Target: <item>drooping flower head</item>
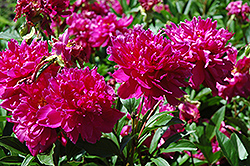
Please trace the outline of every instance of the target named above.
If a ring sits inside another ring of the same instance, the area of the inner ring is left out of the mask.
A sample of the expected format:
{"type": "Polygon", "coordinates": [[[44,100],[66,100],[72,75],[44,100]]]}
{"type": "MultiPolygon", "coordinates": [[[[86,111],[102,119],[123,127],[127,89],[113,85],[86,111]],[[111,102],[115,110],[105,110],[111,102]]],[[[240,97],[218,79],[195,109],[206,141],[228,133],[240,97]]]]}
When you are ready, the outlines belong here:
{"type": "Polygon", "coordinates": [[[184,79],[191,75],[190,71],[191,65],[185,61],[181,60],[180,51],[176,50],[171,46],[170,42],[162,37],[160,33],[155,36],[151,30],[143,30],[141,26],[137,26],[129,33],[112,38],[112,45],[106,50],[110,56],[109,60],[116,62],[119,66],[119,68],[113,75],[121,85],[118,89],[118,95],[124,99],[136,97],[137,99],[145,93],[145,97],[150,97],[159,98],[165,95],[169,103],[173,104],[177,104],[178,102],[177,98],[183,97],[184,92],[178,88],[188,86],[184,79]]]}
{"type": "Polygon", "coordinates": [[[17,1],[16,10],[15,8],[16,15],[14,19],[15,21],[23,15],[25,16],[28,23],[37,24],[35,23],[41,22],[41,26],[49,35],[53,35],[52,29],[51,29],[49,24],[53,21],[55,21],[61,16],[69,16],[71,13],[71,11],[67,11],[68,6],[69,8],[70,1],[68,0],[19,0],[17,1]]]}
{"type": "Polygon", "coordinates": [[[218,84],[217,86],[219,90],[219,96],[220,96],[225,99],[229,102],[231,101],[232,97],[239,96],[244,97],[246,98],[250,96],[250,72],[249,74],[250,66],[250,58],[245,57],[242,59],[238,60],[237,64],[236,64],[235,68],[232,72],[233,78],[229,78],[226,80],[230,83],[227,85],[222,85],[218,84]]]}
{"type": "Polygon", "coordinates": [[[113,88],[105,84],[104,78],[97,73],[97,69],[89,70],[88,67],[83,70],[71,68],[71,69],[66,68],[54,78],[49,79],[50,83],[46,93],[47,95],[46,100],[49,104],[39,110],[37,114],[39,119],[38,123],[46,127],[56,128],[60,126],[74,144],[78,140],[79,134],[85,140],[91,143],[94,143],[99,140],[103,132],[111,132],[115,124],[115,123],[125,114],[111,107],[115,98],[115,94],[113,88]]]}
{"type": "Polygon", "coordinates": [[[46,42],[44,41],[37,41],[35,38],[29,46],[25,41],[25,40],[19,45],[17,41],[13,39],[12,38],[8,44],[8,49],[0,53],[0,98],[3,99],[10,96],[13,90],[16,89],[19,84],[19,82],[21,82],[26,79],[26,78],[31,77],[35,70],[36,66],[40,63],[42,58],[50,55],[48,51],[48,46],[46,42]]]}
{"type": "Polygon", "coordinates": [[[213,95],[217,95],[218,91],[216,88],[216,83],[227,84],[227,83],[224,79],[231,76],[230,72],[233,68],[233,64],[235,63],[237,54],[237,50],[229,44],[227,45],[228,39],[232,38],[233,34],[222,28],[218,30],[216,29],[217,25],[216,21],[212,22],[212,19],[209,18],[205,20],[198,16],[198,20],[195,16],[192,21],[187,21],[180,23],[179,27],[172,23],[170,27],[170,25],[166,25],[165,31],[168,36],[175,44],[180,43],[185,43],[191,46],[187,53],[183,55],[183,60],[196,64],[192,70],[192,75],[190,79],[191,86],[197,90],[202,83],[206,87],[211,88],[213,95]]]}
{"type": "Polygon", "coordinates": [[[227,15],[232,16],[230,15],[234,15],[242,21],[248,21],[248,22],[250,21],[248,17],[248,16],[250,13],[250,8],[246,2],[243,6],[242,3],[242,1],[236,1],[234,2],[230,2],[226,8],[227,12],[228,11],[227,15]]]}

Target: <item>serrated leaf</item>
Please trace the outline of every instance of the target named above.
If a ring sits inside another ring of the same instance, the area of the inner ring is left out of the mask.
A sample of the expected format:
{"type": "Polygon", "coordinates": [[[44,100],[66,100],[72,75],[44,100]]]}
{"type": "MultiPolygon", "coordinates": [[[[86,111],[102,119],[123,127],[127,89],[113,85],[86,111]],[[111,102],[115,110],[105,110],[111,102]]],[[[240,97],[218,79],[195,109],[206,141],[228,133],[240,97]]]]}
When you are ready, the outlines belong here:
{"type": "Polygon", "coordinates": [[[238,154],[234,145],[232,141],[225,135],[218,130],[216,130],[216,137],[219,144],[220,149],[221,147],[222,152],[227,159],[230,164],[236,166],[240,165],[239,164],[238,154]]]}
{"type": "Polygon", "coordinates": [[[4,136],[0,138],[0,145],[11,151],[12,153],[16,153],[24,155],[26,155],[30,153],[27,147],[20,142],[17,138],[9,136],[4,136]]]}
{"type": "Polygon", "coordinates": [[[162,153],[177,152],[175,151],[181,152],[185,150],[188,151],[196,151],[197,149],[195,145],[191,142],[189,140],[183,139],[175,143],[176,142],[171,143],[166,149],[162,149],[161,152],[162,153]]]}
{"type": "Polygon", "coordinates": [[[170,166],[168,162],[164,159],[160,157],[156,158],[151,158],[151,161],[157,165],[158,166],[170,166]]]}
{"type": "Polygon", "coordinates": [[[89,154],[94,155],[101,157],[110,157],[114,155],[120,155],[120,151],[115,143],[111,140],[106,138],[102,138],[94,144],[88,143],[87,141],[83,141],[80,137],[77,142],[76,145],[85,150],[89,153],[89,154]]]}

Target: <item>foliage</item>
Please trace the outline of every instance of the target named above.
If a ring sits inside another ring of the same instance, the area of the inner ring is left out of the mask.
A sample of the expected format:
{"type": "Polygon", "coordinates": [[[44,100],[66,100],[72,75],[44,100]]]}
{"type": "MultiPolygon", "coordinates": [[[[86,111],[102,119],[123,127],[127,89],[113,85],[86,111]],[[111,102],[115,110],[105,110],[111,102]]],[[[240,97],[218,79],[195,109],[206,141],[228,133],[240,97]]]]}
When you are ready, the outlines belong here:
{"type": "MultiPolygon", "coordinates": [[[[226,8],[230,0],[184,0],[176,1],[172,0],[154,1],[156,6],[147,10],[142,6],[147,0],[107,0],[107,4],[100,6],[105,2],[98,0],[88,1],[84,4],[79,5],[73,0],[68,5],[58,5],[60,1],[53,1],[52,6],[40,5],[37,11],[42,13],[25,13],[23,7],[32,2],[22,0],[21,4],[22,12],[19,19],[14,23],[14,14],[15,1],[5,0],[0,10],[0,66],[6,64],[3,58],[6,50],[10,50],[10,43],[15,39],[15,50],[7,55],[15,54],[19,43],[19,54],[39,59],[29,68],[19,68],[23,71],[31,70],[28,74],[13,78],[12,81],[19,80],[14,84],[4,85],[7,78],[2,71],[4,67],[0,67],[0,76],[2,108],[0,108],[0,165],[60,165],[65,166],[86,165],[147,165],[169,165],[173,166],[200,165],[230,165],[234,166],[250,164],[250,99],[249,92],[250,80],[238,91],[243,93],[232,92],[230,97],[220,93],[215,94],[213,89],[203,82],[196,89],[190,84],[184,87],[184,82],[188,83],[190,75],[186,73],[184,78],[169,89],[164,87],[149,92],[142,87],[158,87],[163,85],[157,74],[164,72],[160,77],[165,77],[167,71],[174,76],[162,83],[167,84],[174,80],[179,73],[179,68],[186,65],[195,66],[193,61],[182,63],[182,48],[171,46],[171,53],[166,53],[167,48],[160,50],[167,56],[173,55],[179,58],[166,61],[168,66],[162,70],[158,69],[163,66],[164,59],[150,57],[150,65],[144,65],[140,71],[140,64],[134,65],[130,62],[136,52],[137,46],[132,47],[130,42],[139,40],[133,36],[137,33],[151,35],[152,42],[164,38],[174,40],[163,30],[172,23],[178,25],[186,20],[190,21],[194,18],[206,19],[210,18],[217,23],[217,30],[223,28],[229,33],[233,33],[233,37],[228,40],[223,38],[227,48],[231,47],[238,51],[235,61],[242,63],[237,66],[235,62],[229,72],[231,77],[226,78],[229,83],[236,73],[246,72],[250,73],[250,48],[250,22],[241,19],[236,15],[228,15],[226,8]],[[42,132],[50,131],[45,144],[37,143],[40,147],[32,146],[33,138],[29,141],[21,138],[31,136],[27,134],[20,136],[18,127],[31,121],[43,128],[42,132]],[[81,122],[89,115],[99,109],[106,109],[99,114],[91,116],[89,121],[82,122],[88,131],[80,132],[81,122]],[[36,48],[42,41],[46,41],[49,56],[42,53],[38,55],[40,47],[36,48]],[[157,72],[153,69],[141,77],[134,70],[142,72],[146,67],[157,65],[157,72]],[[179,66],[172,72],[165,69],[171,65],[179,66]],[[176,86],[181,92],[181,98],[174,94],[176,90],[176,86]],[[124,42],[123,48],[119,45],[111,49],[120,40],[124,42]],[[179,103],[173,102],[166,96],[170,94],[179,103]],[[99,128],[92,124],[93,119],[95,124],[108,123],[99,128]],[[121,90],[129,79],[129,85],[121,94],[121,90]],[[22,111],[27,115],[27,119],[19,117],[22,111]],[[13,96],[4,97],[19,88],[13,96]],[[20,48],[36,50],[36,54],[31,51],[25,51],[20,48]],[[133,87],[133,81],[138,81],[138,86],[133,87]],[[140,95],[136,88],[142,86],[140,95]],[[19,99],[10,104],[15,98],[16,93],[19,99]],[[26,98],[34,92],[34,98],[26,98]],[[36,100],[37,96],[42,96],[43,100],[36,100]],[[31,106],[23,107],[33,102],[38,101],[31,106]],[[125,34],[126,37],[120,37],[116,34],[125,34]],[[76,68],[69,72],[65,68],[76,68]],[[44,84],[40,85],[39,81],[46,80],[44,84]],[[66,77],[74,80],[68,83],[66,77]],[[46,90],[40,92],[36,89],[42,88],[46,90]],[[141,29],[136,29],[137,24],[141,25],[141,29]],[[86,9],[94,12],[84,13],[86,9]],[[88,133],[92,133],[93,139],[89,137],[88,133]],[[32,88],[38,91],[28,92],[32,88]],[[94,134],[102,132],[99,137],[94,134]],[[131,57],[122,59],[124,55],[131,57]],[[87,95],[80,93],[85,90],[87,95]],[[160,95],[155,97],[147,94],[160,95]],[[39,10],[44,7],[49,10],[39,10]],[[100,94],[105,92],[105,98],[100,94]],[[31,152],[36,148],[37,153],[31,152]],[[30,44],[37,40],[37,44],[30,44]],[[50,17],[56,13],[55,18],[50,17]],[[155,37],[156,33],[161,37],[155,37]],[[105,130],[105,126],[111,127],[105,130]],[[29,18],[30,14],[35,17],[29,18]],[[25,93],[21,92],[25,88],[25,93]]],[[[145,46],[145,54],[156,48],[147,43],[139,43],[145,46]]],[[[157,49],[170,47],[169,44],[157,44],[157,49]]],[[[228,52],[224,51],[221,58],[225,58],[228,52]]],[[[250,5],[248,1],[244,0],[242,4],[246,3],[250,5]]],[[[9,70],[13,69],[10,62],[9,70]]],[[[81,4],[86,1],[76,1],[81,4]]],[[[190,73],[194,70],[186,69],[190,73]]],[[[14,62],[13,57],[8,58],[14,62]]],[[[34,1],[32,5],[38,5],[34,1]]]]}

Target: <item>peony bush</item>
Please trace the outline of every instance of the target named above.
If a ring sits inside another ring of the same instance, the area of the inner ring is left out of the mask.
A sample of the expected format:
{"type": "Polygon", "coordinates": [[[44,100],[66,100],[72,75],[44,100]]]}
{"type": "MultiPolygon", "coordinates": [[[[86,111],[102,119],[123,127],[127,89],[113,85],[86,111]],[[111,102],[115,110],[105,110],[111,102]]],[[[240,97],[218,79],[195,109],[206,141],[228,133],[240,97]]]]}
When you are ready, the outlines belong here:
{"type": "Polygon", "coordinates": [[[97,165],[174,166],[178,165],[209,166],[215,165],[228,166],[249,165],[250,161],[250,5],[247,1],[202,1],[124,0],[66,0],[60,1],[44,0],[36,1],[18,0],[10,5],[1,7],[0,37],[0,142],[0,165],[97,165]],[[7,10],[14,6],[12,14],[7,10]]]}

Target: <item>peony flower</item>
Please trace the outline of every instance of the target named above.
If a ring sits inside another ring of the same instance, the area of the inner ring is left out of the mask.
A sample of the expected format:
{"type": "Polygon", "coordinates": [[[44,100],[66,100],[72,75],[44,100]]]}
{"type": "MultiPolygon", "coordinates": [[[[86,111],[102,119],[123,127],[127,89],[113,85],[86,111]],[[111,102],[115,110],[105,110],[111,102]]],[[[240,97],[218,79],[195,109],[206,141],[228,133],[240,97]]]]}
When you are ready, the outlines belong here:
{"type": "Polygon", "coordinates": [[[25,41],[23,41],[20,46],[17,41],[13,39],[12,38],[8,44],[8,49],[2,52],[0,52],[0,87],[0,98],[3,99],[9,97],[13,94],[15,90],[17,91],[19,84],[28,79],[31,78],[37,66],[41,61],[42,58],[50,55],[48,51],[48,46],[46,42],[44,41],[37,41],[35,38],[29,46],[25,41]]]}
{"type": "Polygon", "coordinates": [[[173,48],[168,40],[164,39],[160,34],[154,35],[152,31],[148,30],[146,31],[139,27],[134,27],[134,29],[129,33],[112,38],[112,45],[107,50],[108,54],[110,54],[109,60],[116,62],[119,66],[119,68],[113,75],[121,85],[118,89],[118,95],[123,99],[133,98],[134,97],[139,98],[144,94],[146,98],[162,98],[164,95],[170,104],[176,104],[179,102],[176,98],[182,97],[185,92],[178,88],[188,86],[184,79],[190,76],[191,65],[181,59],[180,51],[173,48]]]}
{"type": "Polygon", "coordinates": [[[104,47],[108,45],[110,45],[111,40],[111,36],[116,36],[123,33],[128,32],[128,31],[127,27],[132,23],[133,19],[132,15],[128,18],[125,17],[125,15],[120,19],[118,21],[116,15],[113,13],[109,13],[107,16],[103,17],[99,16],[95,18],[97,19],[92,19],[92,24],[91,29],[89,34],[90,34],[89,42],[90,42],[92,47],[104,47]]]}
{"type": "Polygon", "coordinates": [[[250,66],[250,58],[244,57],[244,58],[239,60],[236,65],[234,70],[232,72],[233,78],[229,78],[226,80],[230,83],[227,85],[223,85],[217,84],[217,88],[219,89],[219,96],[220,96],[225,99],[229,102],[231,101],[232,97],[237,96],[245,97],[246,98],[250,96],[250,72],[249,74],[250,66]]]}
{"type": "Polygon", "coordinates": [[[185,102],[180,104],[178,107],[180,111],[179,116],[180,119],[186,121],[188,123],[194,122],[198,122],[199,117],[200,119],[200,114],[198,109],[200,104],[199,102],[191,103],[187,101],[185,102]]]}
{"type": "Polygon", "coordinates": [[[242,1],[236,1],[234,2],[230,2],[226,8],[227,12],[228,11],[227,15],[232,16],[230,15],[234,15],[242,21],[248,21],[248,22],[250,21],[248,17],[248,16],[250,13],[250,8],[246,2],[243,6],[242,3],[242,1]]]}
{"type": "Polygon", "coordinates": [[[84,70],[71,68],[71,69],[66,68],[54,78],[49,79],[50,84],[45,93],[47,95],[45,99],[48,104],[40,109],[37,113],[38,119],[39,117],[38,123],[45,127],[56,128],[61,127],[73,143],[76,143],[80,134],[83,139],[91,143],[94,143],[99,140],[103,132],[111,132],[115,124],[115,123],[125,114],[111,107],[115,98],[115,94],[113,88],[105,84],[104,78],[97,73],[97,69],[90,70],[87,66],[84,70]]]}
{"type": "Polygon", "coordinates": [[[160,0],[138,0],[141,5],[145,10],[149,10],[153,8],[154,6],[160,2],[162,1],[160,0]]]}
{"type": "Polygon", "coordinates": [[[218,91],[216,88],[216,82],[224,85],[228,83],[224,79],[231,76],[230,71],[231,71],[236,60],[237,52],[236,48],[232,47],[231,44],[226,45],[229,39],[232,38],[233,34],[222,28],[218,30],[216,29],[217,23],[216,21],[212,22],[212,19],[208,18],[207,20],[204,20],[199,17],[198,16],[198,20],[195,16],[192,21],[185,20],[185,22],[181,23],[179,27],[172,23],[171,22],[171,26],[167,25],[165,31],[169,38],[176,44],[181,44],[185,43],[191,46],[187,53],[182,55],[184,60],[191,63],[196,64],[192,70],[192,76],[190,77],[190,81],[191,85],[194,89],[198,90],[200,85],[202,84],[206,87],[211,88],[213,95],[217,95],[218,91]]]}
{"type": "Polygon", "coordinates": [[[27,22],[32,24],[36,24],[39,22],[41,23],[41,27],[50,35],[54,35],[54,34],[51,29],[49,24],[53,21],[56,21],[60,16],[64,16],[65,17],[70,15],[72,11],[67,10],[70,4],[70,0],[38,0],[40,1],[32,0],[19,0],[17,1],[16,10],[15,8],[16,15],[14,19],[15,21],[23,15],[26,17],[27,22]]]}
{"type": "Polygon", "coordinates": [[[44,152],[51,147],[53,143],[57,140],[57,134],[56,129],[51,128],[42,126],[38,123],[38,118],[37,114],[38,110],[45,106],[47,103],[45,99],[46,95],[44,95],[43,91],[48,85],[48,80],[51,76],[51,70],[59,69],[56,67],[50,67],[49,71],[42,74],[37,81],[31,84],[24,84],[24,83],[20,85],[21,93],[19,93],[18,97],[15,102],[18,103],[15,108],[8,106],[10,99],[5,99],[1,105],[4,108],[13,108],[7,110],[11,112],[12,117],[7,120],[10,122],[14,123],[13,131],[17,137],[21,142],[25,142],[32,155],[35,156],[39,153],[44,152]]]}
{"type": "Polygon", "coordinates": [[[128,31],[126,27],[131,24],[131,23],[133,19],[132,17],[128,18],[124,17],[118,20],[117,19],[116,15],[112,13],[110,13],[106,16],[103,17],[99,15],[93,18],[89,18],[83,13],[81,14],[73,14],[71,18],[70,16],[67,20],[67,24],[70,26],[68,30],[68,35],[73,37],[71,41],[73,42],[70,42],[75,44],[74,48],[78,47],[81,51],[79,58],[85,60],[83,61],[88,61],[90,56],[94,49],[95,48],[104,47],[110,44],[110,37],[113,36],[117,36],[118,34],[123,33],[128,31]]]}
{"type": "Polygon", "coordinates": [[[170,10],[169,5],[161,3],[156,5],[152,8],[156,11],[156,12],[161,13],[161,11],[166,11],[170,13],[171,13],[170,10]]]}

